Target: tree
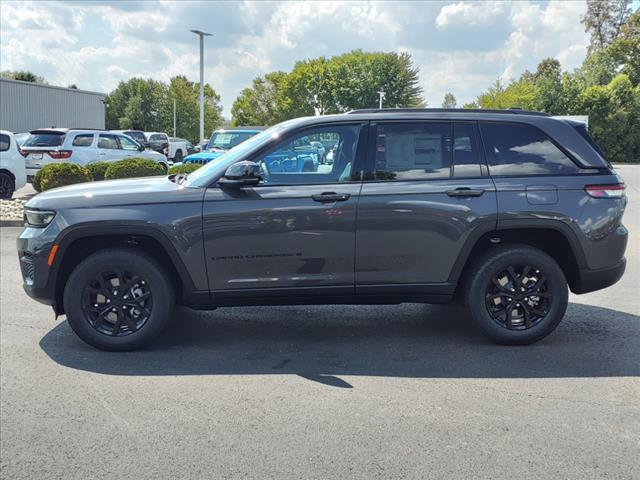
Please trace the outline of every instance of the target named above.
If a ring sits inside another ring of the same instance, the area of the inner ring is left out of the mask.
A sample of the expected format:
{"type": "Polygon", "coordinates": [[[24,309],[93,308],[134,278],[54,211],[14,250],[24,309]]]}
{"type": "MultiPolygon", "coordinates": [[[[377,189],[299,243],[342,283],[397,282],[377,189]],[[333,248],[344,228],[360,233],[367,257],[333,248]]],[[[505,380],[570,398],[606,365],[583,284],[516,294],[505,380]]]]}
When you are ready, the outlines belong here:
{"type": "Polygon", "coordinates": [[[385,90],[385,107],[412,107],[424,105],[422,89],[419,85],[418,69],[413,66],[410,55],[405,53],[364,52],[359,49],[345,54],[329,58],[323,57],[297,62],[291,72],[276,72],[254,79],[251,87],[244,89],[234,103],[232,110],[234,124],[258,123],[268,125],[290,118],[301,116],[344,112],[354,109],[375,107],[378,103],[378,90],[385,90]]]}
{"type": "Polygon", "coordinates": [[[630,5],[630,0],[587,0],[587,11],[580,21],[584,24],[586,30],[591,36],[589,48],[590,53],[604,49],[618,37],[622,27],[627,21],[631,12],[630,5]]]}
{"type": "Polygon", "coordinates": [[[639,8],[620,29],[620,33],[608,48],[608,52],[612,61],[622,66],[621,72],[627,74],[631,82],[635,85],[640,84],[640,10],[639,8]]]}
{"type": "Polygon", "coordinates": [[[263,77],[256,77],[252,83],[252,87],[246,88],[242,90],[233,105],[231,111],[234,125],[273,125],[285,119],[279,103],[279,97],[282,86],[282,82],[286,74],[285,72],[278,71],[269,73],[263,77]]]}
{"type": "Polygon", "coordinates": [[[453,94],[449,92],[450,93],[446,93],[443,99],[442,106],[444,108],[451,109],[456,108],[457,103],[456,98],[453,94]]]}
{"type": "MultiPolygon", "coordinates": [[[[161,131],[173,133],[173,101],[176,100],[177,135],[195,142],[199,141],[199,85],[183,76],[172,77],[169,84],[151,79],[134,78],[121,82],[116,89],[109,94],[105,100],[106,110],[106,124],[108,129],[138,129],[146,131],[161,131]]],[[[222,123],[220,97],[207,83],[204,88],[205,100],[205,131],[207,135],[222,123]]]]}
{"type": "Polygon", "coordinates": [[[565,110],[562,86],[562,69],[559,61],[554,58],[546,58],[539,63],[533,78],[534,85],[536,90],[535,94],[534,109],[552,114],[560,114],[565,110]]]}
{"type": "Polygon", "coordinates": [[[5,70],[0,73],[0,77],[5,79],[16,80],[35,83],[44,84],[48,84],[48,82],[41,76],[35,74],[29,71],[17,71],[5,70]]]}

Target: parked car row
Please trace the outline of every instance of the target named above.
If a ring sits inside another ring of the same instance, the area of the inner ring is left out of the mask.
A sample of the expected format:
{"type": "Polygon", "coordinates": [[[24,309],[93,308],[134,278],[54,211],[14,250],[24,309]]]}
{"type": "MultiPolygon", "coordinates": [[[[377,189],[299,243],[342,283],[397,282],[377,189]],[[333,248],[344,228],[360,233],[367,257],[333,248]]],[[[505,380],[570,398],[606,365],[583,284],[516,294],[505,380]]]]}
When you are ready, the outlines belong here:
{"type": "Polygon", "coordinates": [[[107,130],[72,128],[57,128],[53,127],[34,130],[28,133],[14,134],[4,130],[0,135],[0,157],[2,161],[0,168],[0,197],[10,199],[15,190],[21,188],[27,181],[31,182],[38,171],[48,164],[64,161],[84,166],[98,162],[112,162],[131,157],[139,157],[151,159],[161,164],[166,172],[171,164],[184,162],[203,164],[218,157],[223,153],[260,132],[263,127],[245,127],[214,131],[204,152],[187,140],[169,136],[162,132],[146,132],[139,130],[107,130]]]}
{"type": "Polygon", "coordinates": [[[30,181],[40,168],[60,160],[85,166],[97,162],[107,162],[116,161],[130,157],[137,157],[148,158],[159,163],[168,171],[168,162],[166,156],[157,152],[147,149],[127,135],[108,131],[98,130],[57,128],[33,130],[30,136],[20,148],[25,159],[27,177],[30,181]]]}

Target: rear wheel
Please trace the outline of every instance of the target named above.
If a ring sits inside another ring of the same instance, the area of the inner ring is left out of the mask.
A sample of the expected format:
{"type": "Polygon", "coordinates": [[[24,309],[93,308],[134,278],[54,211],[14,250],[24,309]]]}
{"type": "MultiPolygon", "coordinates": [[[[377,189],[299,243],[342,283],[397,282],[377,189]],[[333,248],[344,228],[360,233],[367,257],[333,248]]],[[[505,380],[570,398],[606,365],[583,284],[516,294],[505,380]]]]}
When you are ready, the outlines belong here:
{"type": "Polygon", "coordinates": [[[0,172],[0,198],[5,199],[11,199],[15,189],[14,178],[8,173],[4,172],[0,172]]]}
{"type": "Polygon", "coordinates": [[[476,261],[469,271],[470,276],[465,285],[464,297],[469,312],[479,327],[495,341],[502,344],[517,345],[534,343],[551,333],[557,326],[563,317],[568,303],[568,289],[564,273],[555,260],[540,250],[526,246],[509,246],[491,250],[476,261]]]}
{"type": "Polygon", "coordinates": [[[134,350],[146,346],[165,326],[170,319],[174,304],[174,295],[172,285],[164,268],[144,252],[128,248],[115,248],[101,251],[90,256],[76,267],[69,278],[64,290],[64,305],[68,322],[76,334],[87,343],[99,349],[114,351],[134,350]]]}
{"type": "Polygon", "coordinates": [[[173,161],[174,163],[178,163],[182,162],[183,156],[182,150],[177,150],[177,151],[174,156],[173,161]]]}

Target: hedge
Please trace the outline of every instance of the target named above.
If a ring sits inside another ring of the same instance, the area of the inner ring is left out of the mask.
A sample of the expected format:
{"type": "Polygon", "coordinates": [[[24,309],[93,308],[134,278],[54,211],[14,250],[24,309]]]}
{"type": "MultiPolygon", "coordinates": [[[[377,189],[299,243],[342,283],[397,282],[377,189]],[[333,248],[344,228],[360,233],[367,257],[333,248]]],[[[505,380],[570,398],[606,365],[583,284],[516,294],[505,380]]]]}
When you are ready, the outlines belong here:
{"type": "Polygon", "coordinates": [[[137,157],[127,158],[110,164],[105,173],[104,180],[153,176],[165,175],[166,171],[163,165],[153,160],[137,157]]]}
{"type": "Polygon", "coordinates": [[[201,164],[183,163],[184,164],[175,165],[170,168],[168,172],[169,175],[184,173],[187,174],[191,173],[196,170],[202,166],[201,164]]]}
{"type": "Polygon", "coordinates": [[[92,181],[92,177],[88,170],[80,165],[69,163],[58,163],[46,165],[37,172],[32,184],[34,188],[38,192],[64,186],[92,181]]]}
{"type": "Polygon", "coordinates": [[[105,179],[105,175],[106,171],[111,164],[107,162],[98,162],[87,165],[87,169],[90,173],[94,181],[101,181],[105,179]]]}

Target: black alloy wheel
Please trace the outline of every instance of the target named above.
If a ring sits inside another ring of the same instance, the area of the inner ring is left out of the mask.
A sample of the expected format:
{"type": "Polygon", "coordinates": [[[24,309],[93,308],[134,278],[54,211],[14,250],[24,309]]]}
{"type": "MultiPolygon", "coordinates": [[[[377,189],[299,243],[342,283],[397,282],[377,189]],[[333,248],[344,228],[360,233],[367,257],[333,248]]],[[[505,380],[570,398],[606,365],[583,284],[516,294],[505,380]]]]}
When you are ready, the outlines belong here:
{"type": "Polygon", "coordinates": [[[130,335],[143,327],[150,317],[153,307],[153,296],[146,281],[140,276],[125,270],[116,269],[101,272],[86,285],[82,293],[81,308],[87,321],[93,329],[105,335],[119,337],[130,335]]]}
{"type": "Polygon", "coordinates": [[[521,330],[528,329],[536,325],[544,319],[550,311],[553,298],[553,293],[549,290],[547,277],[541,269],[531,265],[514,265],[502,270],[491,278],[487,285],[485,298],[487,311],[493,320],[500,326],[510,330],[521,330]]]}

